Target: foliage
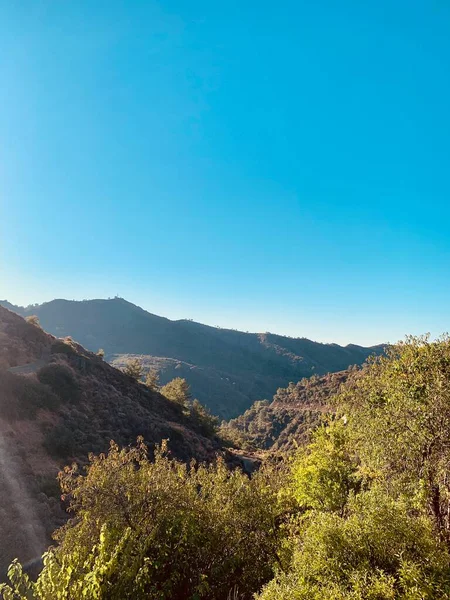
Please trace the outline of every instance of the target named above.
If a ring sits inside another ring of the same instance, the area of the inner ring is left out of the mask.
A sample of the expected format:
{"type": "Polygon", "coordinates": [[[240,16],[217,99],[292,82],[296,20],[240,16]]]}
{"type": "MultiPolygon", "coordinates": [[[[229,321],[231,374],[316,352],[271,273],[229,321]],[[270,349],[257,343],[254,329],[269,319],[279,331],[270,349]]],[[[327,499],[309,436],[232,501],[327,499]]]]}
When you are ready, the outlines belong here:
{"type": "Polygon", "coordinates": [[[30,315],[25,318],[26,322],[35,326],[41,328],[41,327],[38,316],[36,315],[30,315]]]}
{"type": "Polygon", "coordinates": [[[396,488],[426,507],[442,538],[450,544],[450,481],[447,468],[450,463],[450,339],[445,337],[435,342],[423,338],[408,338],[405,342],[392,347],[386,356],[372,361],[351,388],[346,389],[339,399],[339,412],[348,416],[349,432],[352,444],[362,463],[362,469],[366,479],[376,478],[386,481],[392,489],[396,488]]]}
{"type": "Polygon", "coordinates": [[[382,490],[376,488],[349,498],[347,515],[340,517],[337,513],[317,512],[310,514],[296,543],[291,569],[286,573],[280,573],[277,578],[268,584],[260,596],[260,600],[284,600],[405,599],[439,599],[448,598],[450,593],[450,580],[449,557],[447,550],[436,540],[430,520],[424,516],[409,514],[407,505],[401,500],[393,500],[382,490]]]}
{"type": "Polygon", "coordinates": [[[150,369],[147,373],[146,375],[145,384],[147,387],[153,391],[158,392],[160,389],[159,379],[159,375],[157,371],[154,369],[150,369]]]}
{"type": "Polygon", "coordinates": [[[130,377],[131,377],[137,381],[141,380],[143,376],[143,369],[141,361],[136,358],[129,360],[123,369],[123,372],[130,377]]]}
{"type": "Polygon", "coordinates": [[[299,450],[292,465],[292,493],[299,506],[306,510],[314,509],[342,514],[351,494],[359,491],[361,483],[356,464],[352,460],[344,423],[337,421],[318,429],[311,443],[308,447],[299,450]]]}
{"type": "Polygon", "coordinates": [[[41,368],[37,373],[37,376],[40,382],[49,386],[53,392],[59,396],[62,400],[70,402],[75,402],[79,399],[80,393],[80,388],[73,371],[67,364],[51,363],[41,368]]]}
{"type": "Polygon", "coordinates": [[[432,343],[426,338],[410,338],[389,349],[386,356],[372,360],[370,364],[351,378],[336,401],[337,415],[328,426],[317,431],[309,448],[300,451],[292,463],[292,482],[286,491],[297,502],[299,515],[293,519],[290,544],[294,554],[290,568],[268,584],[260,596],[261,600],[322,599],[440,599],[450,597],[449,485],[447,472],[450,460],[450,342],[447,337],[432,343]]]}
{"type": "MultiPolygon", "coordinates": [[[[267,463],[250,478],[238,470],[230,471],[221,460],[208,465],[186,465],[169,458],[164,444],[150,460],[141,440],[135,448],[121,450],[113,443],[107,456],[92,457],[86,476],[69,467],[60,477],[63,492],[76,517],[56,534],[60,545],[45,555],[45,565],[36,583],[29,582],[16,562],[10,570],[11,587],[2,588],[3,598],[18,600],[98,598],[111,600],[134,599],[225,600],[230,598],[270,600],[440,600],[450,597],[450,483],[447,472],[450,461],[450,340],[445,338],[431,343],[428,338],[409,338],[360,370],[353,370],[335,401],[333,416],[316,428],[307,447],[299,448],[279,469],[267,463]],[[288,464],[288,479],[283,476],[284,464],[288,464]]],[[[198,428],[214,427],[213,419],[197,401],[191,402],[186,381],[179,378],[164,387],[175,405],[165,402],[198,428]]],[[[292,387],[291,393],[317,384],[317,380],[292,387]]],[[[133,386],[145,394],[152,395],[142,386],[133,386]]],[[[267,403],[260,403],[258,413],[268,408],[267,403]]]]}
{"type": "Polygon", "coordinates": [[[191,399],[191,394],[189,385],[185,379],[178,377],[172,380],[162,387],[160,391],[162,395],[183,407],[187,407],[191,399]]]}
{"type": "Polygon", "coordinates": [[[234,445],[250,450],[254,449],[290,451],[299,445],[306,444],[309,440],[311,432],[317,427],[325,410],[330,407],[330,400],[339,390],[341,386],[347,379],[351,371],[350,369],[345,371],[319,376],[304,378],[296,384],[291,383],[285,388],[279,388],[271,403],[266,400],[257,401],[241,415],[221,425],[220,436],[234,445]]]}
{"type": "MultiPolygon", "coordinates": [[[[58,532],[59,547],[46,554],[44,567],[36,584],[31,584],[32,598],[43,600],[91,598],[164,600],[225,599],[237,583],[240,597],[247,598],[271,577],[280,541],[280,531],[277,527],[280,511],[277,495],[280,476],[266,467],[250,479],[238,470],[230,472],[221,460],[208,466],[180,463],[169,458],[165,445],[155,451],[154,460],[148,460],[146,447],[140,441],[136,448],[121,450],[113,443],[107,456],[91,457],[91,463],[86,476],[79,475],[76,469],[66,469],[61,476],[61,486],[77,517],[58,532]]],[[[26,589],[26,582],[15,573],[12,578],[14,590],[26,589]]],[[[25,598],[24,593],[13,596],[3,590],[3,598],[25,598]]]]}
{"type": "Polygon", "coordinates": [[[34,419],[38,410],[43,409],[55,410],[61,404],[61,398],[57,395],[45,385],[31,378],[25,377],[6,371],[0,370],[0,417],[4,418],[9,421],[13,421],[19,419],[34,419]]]}
{"type": "Polygon", "coordinates": [[[194,427],[196,426],[204,436],[208,437],[213,437],[217,432],[219,419],[214,415],[195,398],[190,405],[190,415],[192,419],[194,427]]]}

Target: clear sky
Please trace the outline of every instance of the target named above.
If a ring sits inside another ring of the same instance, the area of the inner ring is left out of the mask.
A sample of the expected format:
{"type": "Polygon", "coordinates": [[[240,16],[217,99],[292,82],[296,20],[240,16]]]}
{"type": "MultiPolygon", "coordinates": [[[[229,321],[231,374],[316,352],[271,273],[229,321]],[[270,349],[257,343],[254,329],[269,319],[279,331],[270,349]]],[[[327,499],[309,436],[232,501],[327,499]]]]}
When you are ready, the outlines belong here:
{"type": "Polygon", "coordinates": [[[408,333],[441,333],[450,329],[450,5],[447,0],[309,1],[236,1],[0,0],[0,297],[22,305],[60,297],[79,299],[120,295],[157,314],[252,331],[270,331],[321,340],[367,344],[398,339],[408,333]]]}

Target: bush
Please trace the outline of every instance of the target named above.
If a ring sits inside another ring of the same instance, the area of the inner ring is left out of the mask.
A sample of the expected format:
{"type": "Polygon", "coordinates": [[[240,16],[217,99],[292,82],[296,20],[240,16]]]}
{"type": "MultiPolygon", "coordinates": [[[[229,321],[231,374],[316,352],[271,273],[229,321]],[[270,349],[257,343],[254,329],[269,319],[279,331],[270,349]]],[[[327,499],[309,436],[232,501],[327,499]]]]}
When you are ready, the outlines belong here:
{"type": "Polygon", "coordinates": [[[441,599],[450,597],[450,580],[449,557],[446,547],[439,543],[434,534],[432,523],[428,518],[409,514],[406,503],[390,498],[382,489],[373,489],[350,499],[346,516],[322,512],[310,514],[306,526],[297,540],[291,568],[287,573],[282,573],[264,589],[258,600],[301,600],[320,599],[326,600],[405,599],[441,599]]]}
{"type": "Polygon", "coordinates": [[[218,426],[219,422],[218,418],[214,415],[196,399],[195,399],[190,406],[190,415],[194,424],[205,437],[214,437],[218,430],[218,426]]]}
{"type": "Polygon", "coordinates": [[[79,476],[75,469],[67,469],[61,476],[62,489],[70,500],[76,518],[62,529],[57,536],[61,546],[47,554],[44,567],[35,586],[25,581],[16,563],[11,576],[24,590],[29,586],[28,596],[41,600],[53,600],[57,598],[107,598],[111,600],[190,600],[194,599],[227,600],[230,592],[238,585],[239,597],[248,599],[272,576],[279,540],[276,523],[279,516],[276,482],[265,469],[250,479],[238,470],[230,472],[222,462],[209,466],[186,465],[168,458],[164,446],[155,452],[154,460],[150,460],[142,443],[130,450],[121,450],[113,444],[107,456],[92,457],[87,476],[79,476]]]}
{"type": "Polygon", "coordinates": [[[147,373],[145,381],[145,385],[150,389],[155,392],[159,392],[160,388],[158,371],[154,369],[150,369],[147,373]]]}
{"type": "Polygon", "coordinates": [[[43,367],[38,371],[37,376],[40,382],[49,386],[63,401],[72,402],[76,402],[79,398],[80,392],[80,388],[72,370],[66,365],[56,363],[52,363],[43,367]]]}
{"type": "Polygon", "coordinates": [[[54,426],[45,433],[44,442],[44,446],[51,456],[57,458],[66,460],[79,450],[76,443],[76,437],[77,431],[69,428],[64,424],[54,426]]]}
{"type": "Polygon", "coordinates": [[[36,315],[30,315],[25,318],[26,322],[33,325],[34,326],[41,328],[41,327],[38,316],[36,315]]]}
{"type": "Polygon", "coordinates": [[[59,397],[45,386],[37,382],[30,378],[0,370],[0,416],[9,420],[13,420],[22,418],[35,419],[37,409],[46,409],[55,410],[59,405],[61,401],[59,397]]]}
{"type": "Polygon", "coordinates": [[[51,353],[54,354],[61,354],[72,355],[76,354],[76,351],[74,347],[69,343],[63,340],[59,339],[52,344],[51,349],[51,353]]]}

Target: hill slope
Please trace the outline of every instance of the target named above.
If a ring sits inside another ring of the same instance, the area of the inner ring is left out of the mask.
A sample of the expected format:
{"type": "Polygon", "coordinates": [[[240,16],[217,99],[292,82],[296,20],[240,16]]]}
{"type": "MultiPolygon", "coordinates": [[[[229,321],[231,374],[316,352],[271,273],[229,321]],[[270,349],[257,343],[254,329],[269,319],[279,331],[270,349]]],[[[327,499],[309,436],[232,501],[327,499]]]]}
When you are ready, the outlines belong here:
{"type": "Polygon", "coordinates": [[[310,433],[318,424],[322,415],[330,410],[330,399],[339,392],[340,388],[349,378],[352,373],[351,369],[343,371],[304,379],[295,384],[291,382],[287,388],[280,388],[275,395],[272,402],[264,401],[257,401],[243,414],[222,425],[221,432],[225,437],[244,447],[251,449],[282,451],[289,451],[308,441],[310,433]]]}
{"type": "Polygon", "coordinates": [[[40,555],[49,542],[49,535],[66,517],[60,503],[56,476],[60,468],[70,462],[86,463],[88,452],[97,453],[107,451],[111,438],[121,445],[133,444],[141,434],[148,444],[152,444],[168,438],[170,451],[185,460],[195,457],[203,461],[213,457],[218,446],[216,441],[204,438],[189,417],[183,414],[181,408],[157,393],[151,391],[70,340],[57,339],[8,310],[0,306],[0,540],[0,577],[14,556],[26,562],[40,555]]]}
{"type": "Polygon", "coordinates": [[[290,338],[269,333],[259,334],[216,328],[186,320],[174,321],[154,315],[120,298],[108,300],[92,300],[79,302],[63,300],[56,300],[40,305],[23,308],[4,302],[7,307],[24,316],[34,314],[38,316],[44,329],[59,337],[71,336],[85,347],[93,351],[103,348],[107,359],[120,366],[130,355],[140,355],[146,364],[157,366],[160,370],[161,382],[165,383],[176,375],[188,378],[195,396],[215,413],[227,419],[243,412],[256,400],[272,397],[278,388],[311,375],[343,370],[350,365],[363,363],[369,355],[381,352],[382,346],[367,348],[355,345],[322,344],[303,338],[290,338]]]}

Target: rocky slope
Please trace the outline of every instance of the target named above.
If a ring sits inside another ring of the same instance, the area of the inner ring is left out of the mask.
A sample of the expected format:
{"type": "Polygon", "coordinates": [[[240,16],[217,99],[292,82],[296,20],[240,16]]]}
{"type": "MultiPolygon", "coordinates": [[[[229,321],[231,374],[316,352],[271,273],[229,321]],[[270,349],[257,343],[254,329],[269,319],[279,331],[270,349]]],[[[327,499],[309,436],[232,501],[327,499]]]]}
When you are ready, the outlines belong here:
{"type": "Polygon", "coordinates": [[[48,544],[50,534],[65,518],[56,478],[59,468],[70,462],[86,463],[88,453],[107,451],[111,438],[121,445],[133,443],[139,434],[151,445],[169,438],[169,448],[178,457],[187,460],[193,457],[203,460],[212,459],[218,447],[217,441],[205,438],[178,406],[117,370],[70,339],[58,339],[5,308],[0,307],[0,540],[0,574],[4,572],[11,559],[17,556],[24,563],[37,559],[48,544]]]}
{"type": "Polygon", "coordinates": [[[233,417],[245,411],[256,400],[272,397],[278,388],[287,386],[290,381],[297,381],[302,378],[345,369],[350,365],[363,363],[370,354],[381,352],[382,346],[367,348],[354,345],[321,344],[304,338],[291,338],[268,333],[258,334],[216,328],[185,320],[174,321],[154,315],[120,298],[108,300],[91,300],[81,302],[58,300],[25,308],[14,306],[4,301],[4,305],[22,315],[37,314],[44,329],[59,337],[71,336],[85,347],[93,351],[103,348],[109,361],[121,366],[130,356],[138,355],[146,365],[158,367],[162,384],[176,376],[185,377],[190,384],[194,395],[214,412],[224,418],[233,417]]]}
{"type": "Polygon", "coordinates": [[[287,388],[280,388],[275,395],[272,402],[264,401],[257,401],[243,414],[222,425],[221,431],[224,436],[237,445],[256,450],[289,451],[306,442],[311,432],[319,423],[322,415],[332,410],[331,403],[332,397],[339,392],[340,387],[353,373],[349,370],[303,379],[295,384],[291,383],[287,388]]]}

